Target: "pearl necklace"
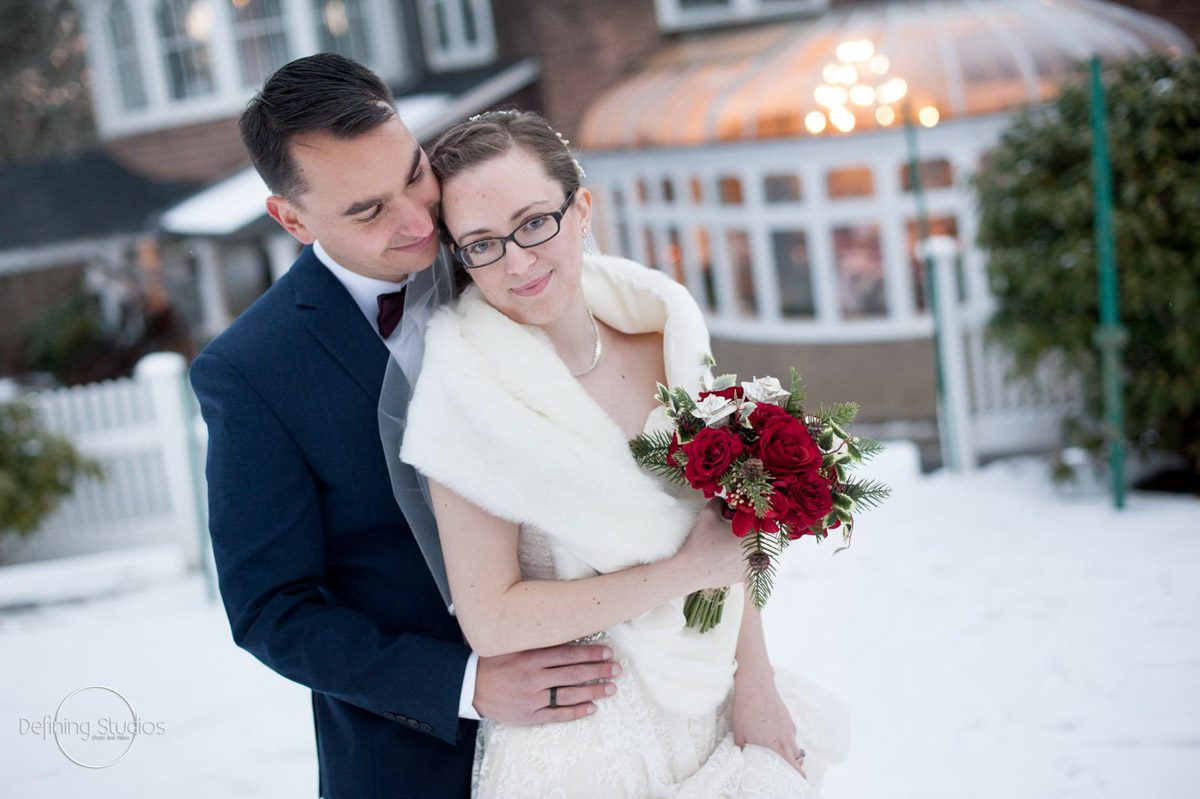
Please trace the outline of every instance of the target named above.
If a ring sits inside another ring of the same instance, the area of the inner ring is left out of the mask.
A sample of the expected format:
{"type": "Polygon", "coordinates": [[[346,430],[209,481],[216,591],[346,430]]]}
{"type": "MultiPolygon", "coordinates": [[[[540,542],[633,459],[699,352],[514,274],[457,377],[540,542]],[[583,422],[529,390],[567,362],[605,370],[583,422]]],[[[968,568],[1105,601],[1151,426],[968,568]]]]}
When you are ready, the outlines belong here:
{"type": "Polygon", "coordinates": [[[599,362],[603,351],[603,346],[602,341],[596,320],[590,307],[587,307],[588,314],[593,328],[595,338],[594,355],[591,364],[586,368],[581,371],[571,373],[573,377],[580,377],[589,373],[595,369],[599,362]]]}

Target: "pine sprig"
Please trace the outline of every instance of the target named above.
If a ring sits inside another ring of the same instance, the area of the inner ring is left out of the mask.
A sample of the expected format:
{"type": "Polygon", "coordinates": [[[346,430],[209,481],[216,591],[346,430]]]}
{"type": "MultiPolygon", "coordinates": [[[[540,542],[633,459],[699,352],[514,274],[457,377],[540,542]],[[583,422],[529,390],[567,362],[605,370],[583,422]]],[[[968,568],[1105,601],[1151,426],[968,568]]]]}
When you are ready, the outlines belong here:
{"type": "Polygon", "coordinates": [[[785,409],[790,414],[798,418],[803,417],[804,413],[804,409],[803,404],[806,398],[806,394],[798,370],[792,367],[790,371],[791,385],[790,389],[791,391],[786,404],[785,409]]]}
{"type": "MultiPolygon", "coordinates": [[[[675,465],[668,462],[667,457],[674,435],[670,430],[659,430],[639,435],[629,442],[631,452],[636,462],[654,473],[665,477],[678,485],[688,485],[681,465],[675,465]]],[[[687,456],[682,452],[677,452],[675,460],[680,461],[687,456]]]]}
{"type": "Polygon", "coordinates": [[[862,463],[869,460],[882,451],[884,447],[880,442],[868,437],[859,436],[851,439],[847,440],[847,450],[852,459],[855,463],[862,463]]]}
{"type": "MultiPolygon", "coordinates": [[[[857,481],[845,483],[840,487],[839,494],[850,499],[856,509],[869,509],[877,507],[891,494],[892,488],[876,480],[865,479],[857,481]]],[[[835,507],[835,511],[839,509],[835,507]]]]}
{"type": "Polygon", "coordinates": [[[853,422],[859,411],[860,407],[857,402],[843,402],[827,407],[822,405],[818,412],[818,417],[822,423],[842,429],[833,431],[844,439],[849,437],[844,434],[844,428],[853,422]]]}
{"type": "Polygon", "coordinates": [[[751,599],[759,610],[764,608],[771,594],[776,573],[776,564],[782,552],[779,535],[758,533],[753,533],[744,539],[743,547],[748,565],[746,587],[751,599]]]}

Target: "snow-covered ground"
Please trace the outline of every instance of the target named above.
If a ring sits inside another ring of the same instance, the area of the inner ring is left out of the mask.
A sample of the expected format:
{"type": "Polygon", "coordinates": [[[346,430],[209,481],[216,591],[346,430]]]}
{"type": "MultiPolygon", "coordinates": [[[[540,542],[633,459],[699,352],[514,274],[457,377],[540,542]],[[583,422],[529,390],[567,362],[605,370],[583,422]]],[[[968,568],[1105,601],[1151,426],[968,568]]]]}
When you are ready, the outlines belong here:
{"type": "MultiPolygon", "coordinates": [[[[971,476],[912,476],[901,446],[877,471],[898,488],[884,508],[863,516],[852,548],[832,558],[833,541],[791,550],[767,613],[767,632],[775,661],[824,685],[847,701],[855,722],[850,760],[830,773],[826,799],[1182,798],[1200,796],[1200,508],[1197,499],[1134,493],[1120,514],[1096,490],[1066,498],[1045,484],[1043,467],[1031,459],[1000,462],[971,476]]],[[[207,603],[199,576],[180,576],[177,552],[150,549],[59,562],[0,568],[0,795],[7,797],[141,797],[260,799],[315,796],[315,760],[308,695],[233,646],[220,605],[207,603]],[[125,695],[141,719],[163,724],[162,733],[138,736],[124,759],[108,769],[84,769],[68,761],[49,738],[22,731],[22,723],[50,717],[68,692],[89,685],[108,685],[125,695]]]]}

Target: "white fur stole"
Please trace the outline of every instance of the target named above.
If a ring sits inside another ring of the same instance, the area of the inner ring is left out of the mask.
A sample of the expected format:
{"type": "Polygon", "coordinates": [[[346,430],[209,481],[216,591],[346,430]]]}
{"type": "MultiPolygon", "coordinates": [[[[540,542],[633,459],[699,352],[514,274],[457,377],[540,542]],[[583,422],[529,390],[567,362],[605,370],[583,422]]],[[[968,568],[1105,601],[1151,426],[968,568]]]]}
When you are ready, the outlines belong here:
{"type": "MultiPolygon", "coordinates": [[[[556,568],[560,579],[574,579],[660,560],[675,553],[687,535],[702,503],[698,494],[677,497],[665,490],[661,480],[636,466],[623,431],[580,386],[540,328],[515,322],[489,305],[473,287],[455,303],[439,311],[429,324],[423,369],[410,404],[401,459],[497,517],[536,527],[554,539],[556,568]]],[[[608,630],[616,646],[632,661],[652,694],[667,708],[687,716],[709,712],[724,699],[731,685],[743,596],[739,586],[730,592],[723,623],[704,636],[683,626],[682,597],[608,630]]],[[[660,273],[619,257],[585,255],[582,291],[597,318],[625,333],[662,332],[668,384],[698,390],[710,344],[699,308],[685,288],[660,273]]],[[[654,413],[655,424],[668,424],[665,415],[654,413]]]]}

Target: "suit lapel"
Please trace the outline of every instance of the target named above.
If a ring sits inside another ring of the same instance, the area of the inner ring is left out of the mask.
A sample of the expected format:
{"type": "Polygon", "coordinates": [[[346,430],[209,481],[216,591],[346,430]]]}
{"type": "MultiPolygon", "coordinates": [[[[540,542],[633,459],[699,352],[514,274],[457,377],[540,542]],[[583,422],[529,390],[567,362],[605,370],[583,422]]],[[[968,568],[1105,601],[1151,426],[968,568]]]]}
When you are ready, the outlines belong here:
{"type": "Polygon", "coordinates": [[[313,253],[311,246],[306,246],[293,266],[296,303],[307,315],[306,323],[310,332],[318,341],[341,365],[368,395],[372,402],[378,402],[389,357],[387,347],[344,287],[313,253]]]}

